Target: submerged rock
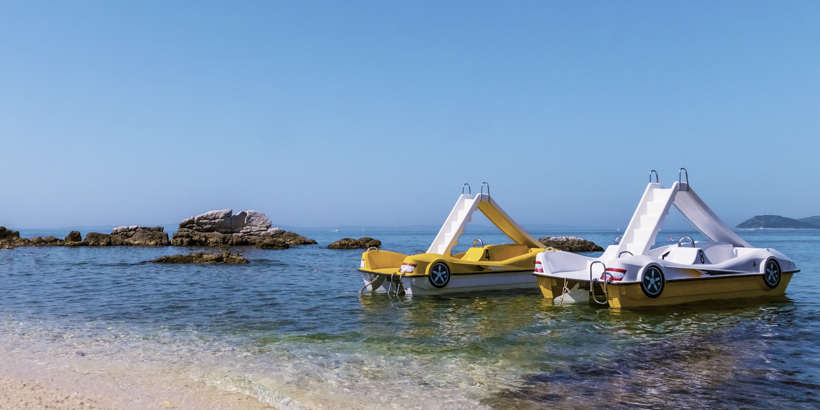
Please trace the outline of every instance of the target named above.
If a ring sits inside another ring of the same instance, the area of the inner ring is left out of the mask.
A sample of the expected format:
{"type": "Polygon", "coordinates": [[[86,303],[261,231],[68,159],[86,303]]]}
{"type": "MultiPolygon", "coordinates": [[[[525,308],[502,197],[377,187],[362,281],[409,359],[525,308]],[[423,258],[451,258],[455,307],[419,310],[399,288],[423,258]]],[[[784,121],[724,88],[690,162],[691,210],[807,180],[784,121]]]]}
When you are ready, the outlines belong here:
{"type": "Polygon", "coordinates": [[[560,236],[558,237],[546,237],[538,239],[538,241],[547,247],[550,247],[559,250],[570,252],[586,252],[605,251],[602,247],[594,243],[575,236],[560,236]]]}
{"type": "Polygon", "coordinates": [[[149,261],[152,263],[175,264],[246,264],[250,262],[240,254],[228,252],[214,253],[205,253],[203,252],[193,253],[186,255],[168,255],[149,261]]]}
{"type": "Polygon", "coordinates": [[[328,244],[328,249],[366,249],[372,247],[381,247],[381,241],[368,237],[364,237],[357,240],[350,238],[344,238],[329,245],[328,244]]]}

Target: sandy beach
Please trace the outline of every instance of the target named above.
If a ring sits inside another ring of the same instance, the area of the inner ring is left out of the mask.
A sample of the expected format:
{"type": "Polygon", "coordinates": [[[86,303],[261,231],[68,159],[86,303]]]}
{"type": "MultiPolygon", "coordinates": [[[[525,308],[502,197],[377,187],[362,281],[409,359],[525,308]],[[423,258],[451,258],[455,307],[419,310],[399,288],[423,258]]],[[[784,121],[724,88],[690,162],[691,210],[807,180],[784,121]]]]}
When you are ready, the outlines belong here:
{"type": "Polygon", "coordinates": [[[122,371],[112,371],[93,362],[80,365],[73,359],[53,360],[47,363],[6,355],[0,366],[0,409],[56,409],[60,410],[97,409],[215,409],[246,410],[269,409],[272,408],[243,393],[221,390],[217,387],[196,381],[175,379],[172,374],[158,368],[146,373],[144,368],[130,373],[127,368],[122,371]]]}

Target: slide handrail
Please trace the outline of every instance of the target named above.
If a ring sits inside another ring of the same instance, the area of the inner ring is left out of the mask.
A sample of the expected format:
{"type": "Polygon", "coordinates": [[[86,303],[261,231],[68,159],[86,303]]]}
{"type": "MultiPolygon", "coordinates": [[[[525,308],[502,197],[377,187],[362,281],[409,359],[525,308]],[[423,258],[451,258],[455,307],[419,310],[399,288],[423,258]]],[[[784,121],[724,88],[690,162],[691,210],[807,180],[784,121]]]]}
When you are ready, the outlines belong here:
{"type": "Polygon", "coordinates": [[[489,198],[490,194],[490,188],[488,183],[487,182],[483,182],[480,189],[482,190],[479,192],[483,194],[484,190],[484,187],[486,184],[487,188],[487,195],[489,198]]]}
{"type": "MultiPolygon", "coordinates": [[[[681,182],[681,171],[685,172],[686,180],[687,191],[689,191],[689,187],[688,172],[685,168],[680,168],[679,171],[679,185],[681,182]]],[[[680,191],[680,188],[679,189],[680,191]]]]}

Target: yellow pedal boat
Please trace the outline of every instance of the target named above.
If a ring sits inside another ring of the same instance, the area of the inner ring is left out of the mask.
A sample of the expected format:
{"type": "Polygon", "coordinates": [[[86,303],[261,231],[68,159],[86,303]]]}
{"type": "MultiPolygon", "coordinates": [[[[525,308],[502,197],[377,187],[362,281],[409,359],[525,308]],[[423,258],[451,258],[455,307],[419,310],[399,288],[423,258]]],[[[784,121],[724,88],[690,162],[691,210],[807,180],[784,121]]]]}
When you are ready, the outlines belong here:
{"type": "Polygon", "coordinates": [[[633,308],[687,303],[711,300],[765,297],[783,295],[794,273],[799,272],[794,262],[780,252],[770,248],[756,248],[741,238],[715,215],[689,185],[687,172],[685,182],[681,180],[681,167],[678,181],[669,188],[664,188],[659,184],[655,170],[650,172],[650,182],[621,240],[609,246],[601,256],[596,258],[549,250],[538,254],[534,272],[544,296],[559,302],[589,301],[615,308],[633,308]],[[672,205],[708,240],[697,242],[686,236],[677,243],[652,248],[672,205]],[[656,180],[652,182],[651,177],[654,172],[656,180]]]}
{"type": "Polygon", "coordinates": [[[469,188],[469,184],[464,184],[460,197],[426,253],[409,255],[372,248],[362,254],[360,269],[365,285],[362,290],[375,291],[381,289],[388,292],[404,292],[409,295],[435,295],[493,290],[524,289],[538,289],[537,280],[531,275],[536,255],[545,247],[524,230],[506,214],[490,196],[488,184],[484,183],[479,194],[464,193],[464,188],[469,188]],[[477,239],[467,251],[453,255],[452,250],[476,210],[480,211],[502,232],[515,243],[496,245],[485,245],[477,239]]]}

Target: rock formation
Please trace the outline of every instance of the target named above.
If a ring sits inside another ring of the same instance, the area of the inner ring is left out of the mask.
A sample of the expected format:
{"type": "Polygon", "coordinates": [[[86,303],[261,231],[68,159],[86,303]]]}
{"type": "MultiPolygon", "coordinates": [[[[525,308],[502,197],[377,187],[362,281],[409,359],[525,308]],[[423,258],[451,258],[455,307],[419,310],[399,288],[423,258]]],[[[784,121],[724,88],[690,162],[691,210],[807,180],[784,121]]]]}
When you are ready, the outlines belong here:
{"type": "Polygon", "coordinates": [[[80,232],[78,231],[71,231],[68,236],[63,240],[66,242],[82,242],[82,236],[80,232]]]}
{"type": "Polygon", "coordinates": [[[567,236],[560,236],[558,237],[546,237],[538,239],[543,245],[559,250],[570,252],[585,252],[604,251],[604,249],[595,243],[573,236],[565,237],[567,236]]]}
{"type": "Polygon", "coordinates": [[[112,243],[110,235],[100,233],[92,232],[87,234],[85,238],[82,242],[84,246],[97,246],[95,247],[104,246],[111,246],[112,243]]]}
{"type": "Polygon", "coordinates": [[[172,246],[237,246],[256,245],[261,249],[283,249],[293,245],[316,244],[316,241],[294,233],[271,227],[271,220],[261,212],[248,210],[232,215],[232,209],[212,211],[185,219],[180,223],[178,232],[173,235],[171,242],[172,246]]]}
{"type": "Polygon", "coordinates": [[[140,227],[135,225],[127,227],[125,226],[114,228],[111,234],[112,246],[169,246],[170,242],[167,233],[164,232],[164,227],[140,227]]]}
{"type": "Polygon", "coordinates": [[[4,249],[11,249],[16,246],[30,246],[30,240],[25,238],[20,238],[18,231],[9,230],[4,227],[0,226],[0,245],[2,245],[4,249]]]}
{"type": "Polygon", "coordinates": [[[7,244],[11,246],[92,246],[96,247],[103,246],[166,246],[170,245],[168,234],[163,232],[164,227],[155,227],[151,228],[135,226],[115,228],[111,234],[91,232],[83,239],[81,233],[73,230],[64,240],[52,236],[38,237],[28,239],[19,237],[19,232],[9,230],[4,227],[0,227],[0,246],[7,244]]]}
{"type": "Polygon", "coordinates": [[[42,237],[36,237],[31,239],[31,246],[64,246],[65,242],[64,240],[51,236],[46,236],[42,237]]]}
{"type": "Polygon", "coordinates": [[[149,261],[152,263],[175,264],[246,264],[250,262],[239,253],[224,252],[218,253],[209,253],[199,252],[186,255],[168,255],[149,261]]]}
{"type": "Polygon", "coordinates": [[[259,240],[256,245],[257,249],[271,250],[288,249],[289,247],[288,243],[282,238],[265,238],[259,240]]]}
{"type": "Polygon", "coordinates": [[[271,229],[271,220],[266,217],[264,213],[250,210],[233,215],[231,209],[212,211],[185,219],[179,225],[179,230],[188,230],[205,233],[210,232],[214,232],[224,234],[236,234],[252,236],[259,236],[266,233],[278,231],[278,228],[271,229]]]}
{"type": "Polygon", "coordinates": [[[328,249],[366,249],[372,247],[381,247],[381,241],[368,237],[364,237],[357,240],[350,238],[344,238],[329,245],[328,244],[328,249]]]}

